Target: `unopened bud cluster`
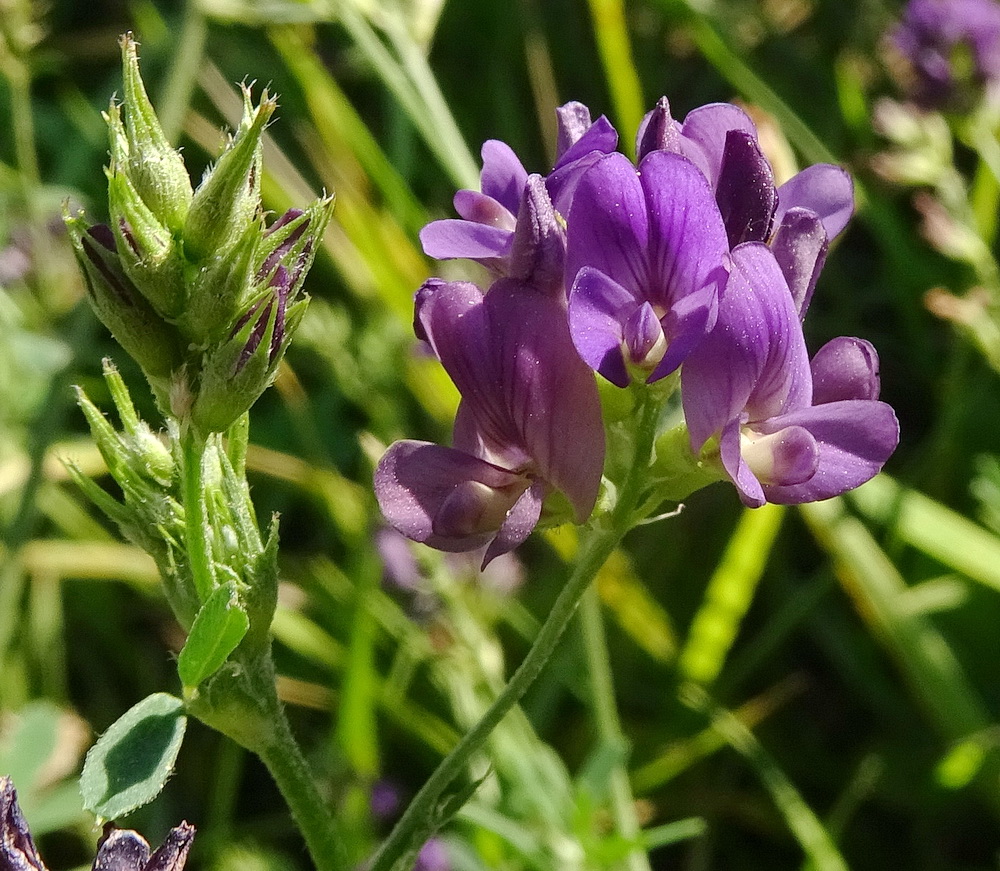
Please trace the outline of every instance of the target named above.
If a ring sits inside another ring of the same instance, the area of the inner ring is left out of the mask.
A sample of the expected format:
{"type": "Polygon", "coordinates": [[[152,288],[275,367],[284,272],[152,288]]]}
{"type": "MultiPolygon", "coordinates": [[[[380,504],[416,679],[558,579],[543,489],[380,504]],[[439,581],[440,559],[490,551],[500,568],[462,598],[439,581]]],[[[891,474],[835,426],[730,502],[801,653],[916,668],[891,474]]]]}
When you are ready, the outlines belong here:
{"type": "Polygon", "coordinates": [[[109,127],[110,161],[108,168],[109,224],[90,225],[81,214],[65,218],[87,280],[90,299],[99,318],[143,369],[164,412],[193,425],[202,433],[223,431],[247,410],[272,380],[289,341],[308,304],[301,288],[332,209],[333,197],[321,198],[304,210],[292,209],[267,226],[261,205],[262,134],[277,105],[265,90],[255,107],[245,86],[243,119],[221,155],[196,189],[192,186],[180,153],[169,144],[149,101],[139,73],[136,42],[127,34],[121,41],[124,71],[124,103],[112,103],[105,117],[109,127]]]}

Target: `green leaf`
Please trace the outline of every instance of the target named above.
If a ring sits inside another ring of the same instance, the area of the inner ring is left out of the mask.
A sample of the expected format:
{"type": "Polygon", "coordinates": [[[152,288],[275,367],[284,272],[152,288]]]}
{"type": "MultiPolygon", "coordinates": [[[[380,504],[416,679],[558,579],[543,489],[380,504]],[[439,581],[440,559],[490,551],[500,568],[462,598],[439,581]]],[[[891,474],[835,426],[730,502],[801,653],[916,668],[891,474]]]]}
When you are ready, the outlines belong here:
{"type": "Polygon", "coordinates": [[[178,660],[178,673],[185,688],[194,688],[221,667],[246,634],[251,622],[239,599],[236,583],[231,581],[215,589],[199,611],[192,626],[191,631],[178,660]]]}
{"type": "Polygon", "coordinates": [[[181,700],[169,694],[158,693],[147,697],[131,708],[109,728],[87,754],[80,784],[85,808],[104,820],[116,819],[150,802],[159,794],[171,772],[182,742],[187,720],[181,700]]]}

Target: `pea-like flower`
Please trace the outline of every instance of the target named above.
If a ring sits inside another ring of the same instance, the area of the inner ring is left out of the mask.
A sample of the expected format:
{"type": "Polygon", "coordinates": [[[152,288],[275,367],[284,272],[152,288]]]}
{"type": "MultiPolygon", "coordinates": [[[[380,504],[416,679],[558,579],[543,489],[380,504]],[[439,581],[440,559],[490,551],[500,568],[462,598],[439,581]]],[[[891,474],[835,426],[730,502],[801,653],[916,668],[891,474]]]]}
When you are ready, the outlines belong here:
{"type": "Polygon", "coordinates": [[[568,215],[566,270],[566,283],[570,288],[569,321],[575,347],[585,362],[611,382],[624,388],[630,381],[629,367],[638,367],[651,383],[673,372],[714,325],[719,291],[726,281],[729,245],[721,216],[706,177],[690,160],[676,153],[655,150],[642,160],[638,171],[626,157],[617,153],[602,158],[581,177],[568,215]]]}
{"type": "Polygon", "coordinates": [[[995,89],[1000,79],[1000,5],[994,0],[909,0],[902,20],[891,35],[891,41],[908,65],[908,89],[913,100],[924,108],[948,108],[974,97],[983,87],[995,89]]]}
{"type": "MultiPolygon", "coordinates": [[[[521,161],[508,144],[497,140],[488,140],[482,147],[481,191],[461,190],[455,194],[454,205],[461,218],[433,221],[423,228],[420,237],[425,253],[437,259],[467,258],[479,262],[498,275],[509,275],[514,237],[528,174],[521,161]]],[[[618,138],[617,133],[604,116],[592,123],[588,109],[580,103],[569,103],[557,109],[558,129],[557,159],[552,171],[544,182],[557,211],[565,212],[579,175],[599,157],[615,150],[618,138]]]]}
{"type": "Polygon", "coordinates": [[[682,398],[693,451],[700,452],[715,438],[719,459],[746,506],[757,507],[767,502],[793,504],[821,500],[851,490],[876,475],[898,444],[898,424],[892,408],[879,400],[878,359],[870,343],[846,337],[831,341],[809,360],[797,310],[773,253],[761,243],[745,243],[732,250],[732,273],[724,291],[715,328],[686,361],[682,374],[682,398]]]}

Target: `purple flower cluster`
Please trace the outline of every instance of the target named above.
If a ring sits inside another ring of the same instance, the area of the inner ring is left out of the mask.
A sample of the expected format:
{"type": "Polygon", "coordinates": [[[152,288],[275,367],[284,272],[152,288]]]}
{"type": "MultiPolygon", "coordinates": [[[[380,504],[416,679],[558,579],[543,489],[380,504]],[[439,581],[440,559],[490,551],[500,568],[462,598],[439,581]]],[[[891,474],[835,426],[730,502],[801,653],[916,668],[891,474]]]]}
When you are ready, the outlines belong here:
{"type": "Polygon", "coordinates": [[[994,0],[910,0],[905,9],[903,19],[891,35],[891,42],[910,67],[909,86],[913,100],[925,108],[947,108],[966,95],[963,91],[995,87],[1000,81],[1000,4],[994,0]]]}
{"type": "Polygon", "coordinates": [[[447,551],[487,547],[485,562],[521,543],[538,521],[544,498],[560,492],[580,523],[596,505],[604,464],[605,438],[594,371],[618,387],[655,382],[680,369],[683,407],[694,453],[733,480],[745,504],[796,503],[828,498],[864,483],[878,471],[898,443],[898,426],[892,408],[879,401],[878,359],[872,345],[860,339],[836,338],[809,360],[801,325],[831,240],[843,230],[854,208],[850,176],[834,165],[813,165],[778,187],[749,116],[733,104],[704,105],[676,122],[664,97],[646,117],[637,135],[638,166],[617,150],[617,134],[604,117],[592,123],[588,109],[574,102],[559,109],[558,161],[548,176],[529,175],[509,147],[496,141],[484,144],[481,192],[459,191],[454,200],[461,219],[431,222],[420,235],[426,252],[435,257],[476,259],[496,276],[487,292],[472,284],[431,279],[416,293],[416,329],[440,360],[462,394],[451,448],[407,440],[392,444],[376,470],[375,491],[388,522],[407,537],[447,551]]]}

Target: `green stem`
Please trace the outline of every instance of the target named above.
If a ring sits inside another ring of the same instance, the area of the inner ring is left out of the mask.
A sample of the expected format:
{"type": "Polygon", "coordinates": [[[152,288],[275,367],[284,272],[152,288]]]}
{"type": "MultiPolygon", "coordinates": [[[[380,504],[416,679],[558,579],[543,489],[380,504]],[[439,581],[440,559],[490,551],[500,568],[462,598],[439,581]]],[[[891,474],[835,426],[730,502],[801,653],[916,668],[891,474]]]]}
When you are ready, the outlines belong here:
{"type": "Polygon", "coordinates": [[[192,431],[189,426],[181,431],[182,463],[182,498],[185,514],[185,541],[191,578],[200,601],[204,602],[215,587],[214,572],[209,548],[208,529],[204,488],[204,467],[206,440],[192,431]]]}
{"type": "Polygon", "coordinates": [[[664,398],[641,386],[637,390],[640,409],[634,444],[633,460],[611,515],[592,519],[584,529],[583,542],[574,569],[555,602],[526,656],[507,684],[481,718],[438,766],[407,808],[368,866],[368,871],[389,871],[396,868],[396,863],[418,847],[420,838],[428,836],[443,823],[442,800],[446,790],[466,768],[470,760],[483,746],[496,726],[521,699],[549,660],[584,594],[608,558],[637,519],[636,511],[649,465],[656,428],[664,398]]]}
{"type": "Polygon", "coordinates": [[[438,820],[440,803],[445,790],[465,769],[472,756],[482,748],[495,727],[518,702],[537,677],[553,652],[575,611],[582,595],[624,534],[624,530],[602,527],[596,523],[588,527],[591,534],[587,536],[578,561],[570,578],[559,595],[528,653],[505,687],[477,724],[463,737],[451,752],[440,764],[414,798],[392,832],[373,858],[369,871],[390,871],[399,859],[415,846],[414,841],[422,834],[430,835],[438,820]]]}
{"type": "MultiPolygon", "coordinates": [[[[586,590],[581,603],[580,619],[587,663],[591,705],[600,743],[610,747],[627,747],[627,742],[623,734],[617,708],[599,595],[595,585],[586,590]]],[[[618,762],[610,771],[608,785],[612,814],[618,834],[633,846],[626,860],[626,868],[630,871],[651,871],[647,853],[641,847],[641,829],[636,813],[634,799],[624,762],[618,762]]]]}
{"type": "Polygon", "coordinates": [[[292,733],[280,704],[275,697],[276,714],[273,734],[270,741],[257,751],[279,788],[305,841],[317,871],[345,871],[350,867],[336,822],[329,808],[329,801],[322,796],[299,746],[292,733]]]}

